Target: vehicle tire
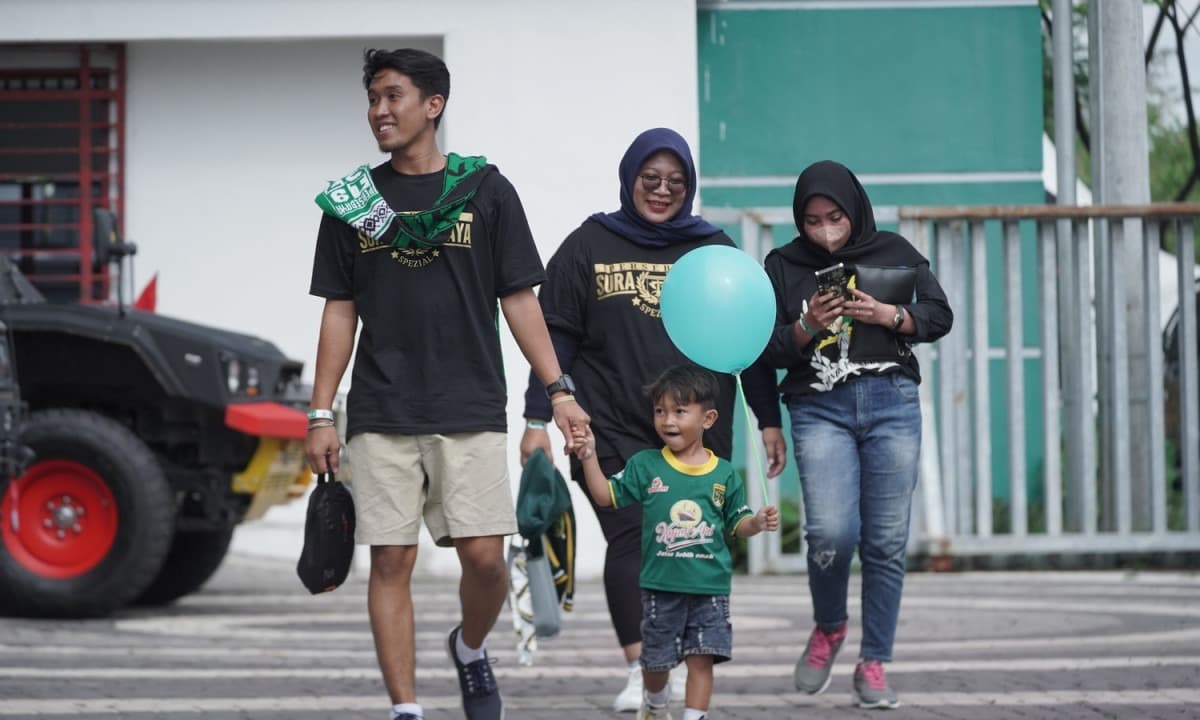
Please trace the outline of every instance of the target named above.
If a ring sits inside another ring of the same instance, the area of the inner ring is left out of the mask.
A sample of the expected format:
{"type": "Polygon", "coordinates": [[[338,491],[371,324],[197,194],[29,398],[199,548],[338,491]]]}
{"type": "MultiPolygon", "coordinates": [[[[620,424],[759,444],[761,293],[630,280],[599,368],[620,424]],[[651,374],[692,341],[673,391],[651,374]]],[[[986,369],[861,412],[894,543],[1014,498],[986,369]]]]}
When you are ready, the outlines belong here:
{"type": "Polygon", "coordinates": [[[37,456],[22,476],[6,484],[0,499],[0,611],[21,616],[90,617],[105,615],[141,594],[158,574],[168,550],[175,520],[175,501],[163,471],[150,449],[124,425],[94,412],[71,409],[58,409],[33,412],[24,428],[23,439],[37,456]]]}
{"type": "Polygon", "coordinates": [[[140,605],[164,605],[199,589],[219,568],[229,548],[233,535],[234,527],[224,529],[181,532],[176,533],[166,558],[157,576],[150,585],[133,603],[140,605]]]}

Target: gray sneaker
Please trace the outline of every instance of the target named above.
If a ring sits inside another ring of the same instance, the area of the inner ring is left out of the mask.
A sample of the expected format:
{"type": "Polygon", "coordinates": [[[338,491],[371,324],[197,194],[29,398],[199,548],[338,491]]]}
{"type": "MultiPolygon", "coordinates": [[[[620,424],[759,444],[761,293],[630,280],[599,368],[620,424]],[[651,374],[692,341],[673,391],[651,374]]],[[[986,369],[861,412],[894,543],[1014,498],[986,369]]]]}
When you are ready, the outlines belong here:
{"type": "Polygon", "coordinates": [[[877,660],[865,660],[858,663],[855,669],[853,680],[854,693],[859,707],[864,708],[893,709],[899,707],[899,703],[896,693],[888,686],[882,663],[877,660]]]}
{"type": "Polygon", "coordinates": [[[457,670],[465,715],[468,720],[503,720],[504,714],[502,701],[491,666],[491,660],[486,656],[479,660],[469,663],[460,663],[455,649],[457,639],[461,631],[461,625],[451,629],[448,638],[448,653],[457,670]]]}
{"type": "Polygon", "coordinates": [[[847,626],[844,624],[837,629],[830,631],[823,630],[819,626],[814,628],[803,653],[794,668],[794,682],[796,689],[811,694],[822,693],[828,686],[831,679],[831,671],[837,655],[847,635],[847,626]]]}

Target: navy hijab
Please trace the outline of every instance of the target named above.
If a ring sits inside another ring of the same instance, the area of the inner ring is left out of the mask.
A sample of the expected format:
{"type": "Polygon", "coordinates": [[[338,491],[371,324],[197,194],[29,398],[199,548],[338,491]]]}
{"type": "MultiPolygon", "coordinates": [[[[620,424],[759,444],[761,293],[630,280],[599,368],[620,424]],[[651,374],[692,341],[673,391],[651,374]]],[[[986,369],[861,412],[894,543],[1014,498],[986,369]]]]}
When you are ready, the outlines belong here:
{"type": "Polygon", "coordinates": [[[636,137],[623,156],[619,166],[620,192],[620,209],[611,213],[595,213],[588,218],[632,242],[645,247],[666,247],[677,243],[705,238],[720,232],[720,229],[691,212],[697,189],[697,175],[690,148],[682,136],[669,128],[653,128],[643,132],[636,137]],[[670,151],[677,156],[684,168],[687,178],[687,188],[683,204],[678,214],[669,220],[659,223],[650,222],[638,213],[633,202],[633,189],[642,165],[653,155],[664,150],[670,151]]]}

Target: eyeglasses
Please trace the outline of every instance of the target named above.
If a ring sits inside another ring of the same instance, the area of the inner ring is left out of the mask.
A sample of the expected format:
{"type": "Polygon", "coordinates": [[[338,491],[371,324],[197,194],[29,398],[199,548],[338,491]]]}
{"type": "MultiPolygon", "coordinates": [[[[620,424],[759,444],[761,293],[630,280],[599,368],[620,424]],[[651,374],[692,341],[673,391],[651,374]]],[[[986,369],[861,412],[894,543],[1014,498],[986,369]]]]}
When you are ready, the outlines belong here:
{"type": "Polygon", "coordinates": [[[681,178],[664,178],[656,174],[646,173],[638,176],[641,180],[643,189],[648,192],[652,192],[658,190],[665,179],[669,192],[673,194],[680,194],[685,192],[687,188],[687,181],[681,178]]]}

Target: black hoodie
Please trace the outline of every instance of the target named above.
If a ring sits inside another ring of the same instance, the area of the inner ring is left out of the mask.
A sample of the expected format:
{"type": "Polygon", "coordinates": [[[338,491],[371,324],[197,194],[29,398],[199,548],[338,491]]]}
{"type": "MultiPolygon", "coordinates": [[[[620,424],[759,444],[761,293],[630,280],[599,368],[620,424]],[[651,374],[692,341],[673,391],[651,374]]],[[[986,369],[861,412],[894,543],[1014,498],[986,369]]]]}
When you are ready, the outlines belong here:
{"type": "Polygon", "coordinates": [[[906,239],[895,233],[877,230],[871,204],[861,184],[849,169],[833,161],[822,161],[809,166],[798,178],[793,205],[794,220],[801,233],[790,243],[769,253],[763,264],[774,287],[777,301],[777,325],[762,357],[771,365],[789,371],[779,388],[785,396],[808,394],[823,389],[817,368],[823,363],[838,363],[840,352],[839,343],[827,343],[818,351],[825,359],[814,363],[814,350],[832,335],[824,329],[803,348],[797,344],[794,326],[816,289],[815,271],[842,261],[849,269],[858,264],[887,267],[916,268],[915,301],[903,305],[915,323],[914,335],[898,335],[887,327],[863,323],[854,324],[848,352],[851,363],[875,364],[864,371],[882,373],[898,371],[920,382],[920,369],[909,347],[912,343],[936,341],[950,330],[954,316],[945,296],[926,259],[906,239]],[[845,245],[832,253],[808,238],[804,230],[804,207],[813,196],[825,196],[837,204],[851,221],[851,236],[845,245]]]}

